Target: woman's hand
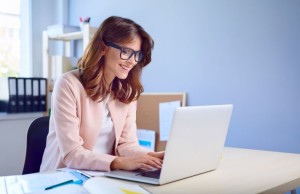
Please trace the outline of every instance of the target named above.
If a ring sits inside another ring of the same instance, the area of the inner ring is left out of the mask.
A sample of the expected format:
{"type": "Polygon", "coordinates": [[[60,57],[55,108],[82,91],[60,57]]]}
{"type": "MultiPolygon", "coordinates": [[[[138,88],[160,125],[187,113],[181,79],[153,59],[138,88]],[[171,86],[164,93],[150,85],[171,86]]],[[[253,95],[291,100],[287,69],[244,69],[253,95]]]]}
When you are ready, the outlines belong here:
{"type": "Polygon", "coordinates": [[[130,170],[143,169],[150,170],[154,168],[156,169],[160,169],[162,165],[164,153],[158,152],[151,152],[147,154],[142,156],[136,157],[118,157],[113,160],[111,164],[111,170],[117,169],[126,170],[130,170]]]}
{"type": "Polygon", "coordinates": [[[150,152],[147,154],[153,157],[160,158],[162,161],[164,158],[164,153],[166,152],[162,151],[160,152],[150,152]]]}

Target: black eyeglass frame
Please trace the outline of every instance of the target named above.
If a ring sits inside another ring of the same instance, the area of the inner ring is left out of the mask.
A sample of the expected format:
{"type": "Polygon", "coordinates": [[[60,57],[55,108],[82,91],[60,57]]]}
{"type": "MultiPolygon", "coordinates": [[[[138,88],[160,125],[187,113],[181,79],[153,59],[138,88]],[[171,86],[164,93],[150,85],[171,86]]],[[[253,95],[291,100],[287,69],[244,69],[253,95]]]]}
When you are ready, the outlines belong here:
{"type": "Polygon", "coordinates": [[[134,54],[134,59],[137,63],[141,62],[144,56],[143,57],[143,52],[141,51],[134,51],[134,50],[130,48],[122,47],[112,42],[108,41],[104,43],[106,44],[106,45],[120,50],[120,57],[122,60],[126,60],[130,59],[134,54]],[[122,58],[122,53],[123,53],[125,49],[132,51],[131,52],[131,53],[127,59],[126,58],[122,58]],[[136,59],[137,57],[135,56],[140,56],[138,60],[136,59]],[[140,55],[137,55],[138,54],[140,55]]]}

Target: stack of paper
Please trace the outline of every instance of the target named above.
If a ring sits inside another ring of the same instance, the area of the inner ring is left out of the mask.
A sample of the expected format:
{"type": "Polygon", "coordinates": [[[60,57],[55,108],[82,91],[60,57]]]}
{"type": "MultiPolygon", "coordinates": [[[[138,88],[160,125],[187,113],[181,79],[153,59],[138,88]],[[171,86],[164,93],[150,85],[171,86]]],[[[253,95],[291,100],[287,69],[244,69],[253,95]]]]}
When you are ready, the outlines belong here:
{"type": "Polygon", "coordinates": [[[81,171],[71,170],[65,171],[58,171],[50,173],[37,173],[25,175],[8,176],[4,177],[0,177],[0,194],[56,194],[60,193],[67,194],[130,194],[148,194],[150,193],[135,183],[131,183],[113,179],[105,177],[94,177],[88,178],[83,174],[79,176],[76,174],[81,174],[81,171]]]}

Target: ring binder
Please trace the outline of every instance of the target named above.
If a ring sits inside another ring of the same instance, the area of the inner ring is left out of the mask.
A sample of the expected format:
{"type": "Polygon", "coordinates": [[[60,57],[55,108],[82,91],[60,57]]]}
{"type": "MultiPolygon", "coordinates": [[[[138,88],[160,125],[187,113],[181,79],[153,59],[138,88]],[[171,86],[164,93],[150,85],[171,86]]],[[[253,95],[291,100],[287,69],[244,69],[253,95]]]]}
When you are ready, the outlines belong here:
{"type": "Polygon", "coordinates": [[[47,110],[47,106],[46,101],[47,103],[46,99],[47,97],[46,93],[47,95],[47,79],[45,78],[40,78],[40,84],[39,82],[40,89],[39,87],[40,91],[39,96],[40,103],[39,101],[40,107],[39,111],[40,110],[41,111],[45,111],[47,110]]]}
{"type": "Polygon", "coordinates": [[[8,112],[8,107],[9,95],[9,91],[8,86],[9,88],[8,79],[7,77],[1,77],[0,80],[0,91],[1,89],[0,96],[0,112],[8,112]]]}
{"type": "Polygon", "coordinates": [[[9,87],[9,97],[8,112],[10,113],[14,113],[18,112],[17,101],[17,78],[13,77],[9,77],[8,79],[9,87]]]}
{"type": "Polygon", "coordinates": [[[40,91],[39,84],[40,86],[39,79],[37,78],[32,78],[32,103],[33,101],[32,106],[32,111],[35,112],[39,112],[40,110],[40,102],[39,95],[40,91]]]}
{"type": "Polygon", "coordinates": [[[17,106],[18,112],[25,112],[25,78],[17,78],[17,106]]]}
{"type": "Polygon", "coordinates": [[[7,77],[6,85],[2,80],[1,83],[1,88],[4,94],[0,96],[1,97],[0,102],[0,112],[16,113],[29,112],[47,112],[47,78],[43,78],[37,77],[31,78],[19,77],[21,78],[11,77],[7,77]],[[2,100],[5,93],[7,90],[7,101],[2,100]]]}
{"type": "Polygon", "coordinates": [[[32,105],[33,107],[32,96],[32,79],[30,78],[25,78],[25,111],[28,112],[32,112],[33,110],[32,105]]]}

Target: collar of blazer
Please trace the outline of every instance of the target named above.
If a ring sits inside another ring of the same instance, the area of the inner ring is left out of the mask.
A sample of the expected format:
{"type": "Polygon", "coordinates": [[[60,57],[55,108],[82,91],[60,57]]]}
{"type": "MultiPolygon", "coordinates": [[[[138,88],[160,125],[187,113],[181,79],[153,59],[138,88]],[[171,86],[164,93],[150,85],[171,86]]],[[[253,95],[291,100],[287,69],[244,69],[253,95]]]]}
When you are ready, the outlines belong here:
{"type": "Polygon", "coordinates": [[[123,131],[126,124],[126,119],[128,115],[128,112],[129,104],[125,104],[121,102],[118,100],[113,99],[113,97],[111,96],[108,102],[108,106],[111,116],[113,122],[116,139],[115,148],[116,148],[120,138],[122,131],[123,131]]]}

